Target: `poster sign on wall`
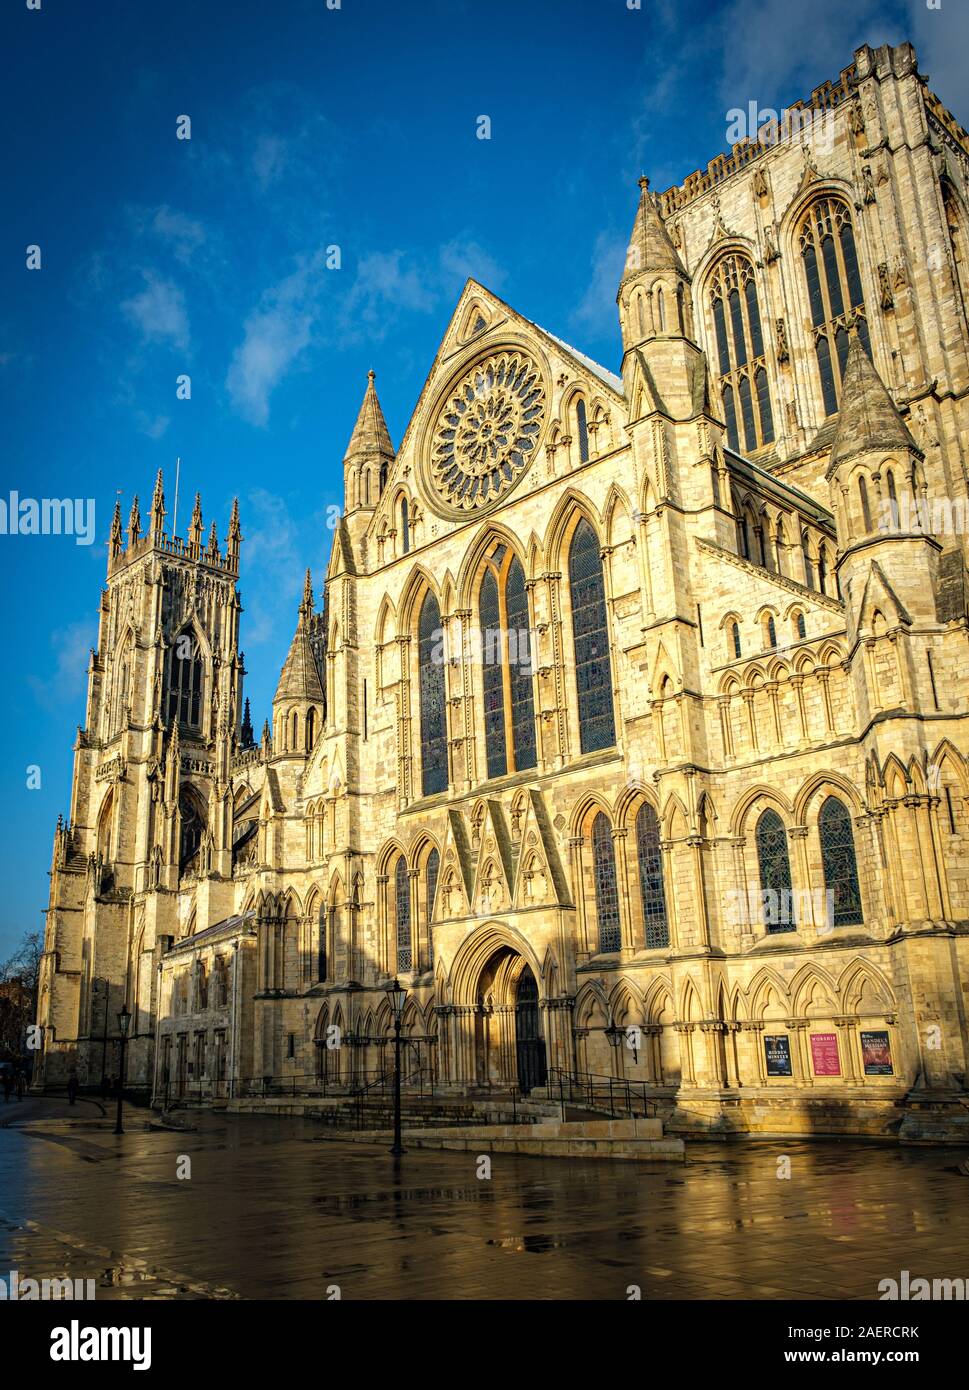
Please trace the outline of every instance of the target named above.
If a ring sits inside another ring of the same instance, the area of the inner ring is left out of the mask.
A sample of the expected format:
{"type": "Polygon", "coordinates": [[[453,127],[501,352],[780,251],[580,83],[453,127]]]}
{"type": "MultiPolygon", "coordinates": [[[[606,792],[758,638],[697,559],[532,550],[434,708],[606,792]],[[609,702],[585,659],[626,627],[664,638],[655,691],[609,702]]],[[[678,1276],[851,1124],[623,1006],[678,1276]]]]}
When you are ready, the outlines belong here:
{"type": "Polygon", "coordinates": [[[789,1036],[784,1035],[764,1036],[767,1076],[792,1076],[792,1069],[789,1036]]]}
{"type": "Polygon", "coordinates": [[[835,1033],[812,1033],[810,1037],[813,1068],[815,1076],[840,1076],[841,1072],[837,1037],[835,1033]]]}
{"type": "Polygon", "coordinates": [[[893,1069],[890,1048],[889,1035],[887,1031],[862,1031],[860,1035],[864,1073],[870,1075],[892,1075],[893,1069]]]}

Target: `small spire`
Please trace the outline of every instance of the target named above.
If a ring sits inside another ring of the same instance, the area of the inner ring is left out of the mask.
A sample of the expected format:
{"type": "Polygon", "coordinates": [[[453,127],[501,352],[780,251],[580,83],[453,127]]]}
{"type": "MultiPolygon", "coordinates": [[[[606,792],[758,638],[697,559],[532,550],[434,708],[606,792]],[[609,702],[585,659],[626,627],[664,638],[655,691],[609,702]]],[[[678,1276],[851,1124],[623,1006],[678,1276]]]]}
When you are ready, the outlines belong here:
{"type": "Polygon", "coordinates": [[[687,274],[657,206],[655,197],[649,192],[649,179],[644,175],[639,179],[640,199],[628,248],[626,262],[622,279],[628,280],[643,272],[671,270],[687,278],[687,274]]]}
{"type": "Polygon", "coordinates": [[[312,615],[314,608],[314,601],[310,568],[307,568],[305,576],[304,587],[303,600],[300,611],[307,616],[312,615]]]}
{"type": "Polygon", "coordinates": [[[345,462],[357,454],[377,454],[393,460],[395,455],[392,443],[375,388],[375,373],[372,368],[368,372],[368,383],[353,432],[345,456],[345,462]]]}
{"type": "Polygon", "coordinates": [[[844,373],[837,426],[832,447],[828,475],[847,459],[859,454],[903,450],[921,452],[901,416],[893,399],[869,357],[855,321],[849,344],[844,373]]]}
{"type": "Polygon", "coordinates": [[[242,536],[240,522],[238,497],[234,497],[233,500],[228,533],[226,539],[226,552],[227,558],[231,563],[238,564],[242,536]]]}
{"type": "Polygon", "coordinates": [[[150,530],[152,534],[163,535],[165,512],[164,501],[163,472],[160,468],[157,473],[152,502],[151,511],[150,530]]]}
{"type": "Polygon", "coordinates": [[[116,499],[112,521],[109,546],[109,557],[114,560],[121,553],[123,542],[120,499],[116,499]]]}
{"type": "Polygon", "coordinates": [[[252,747],[254,742],[250,708],[250,702],[247,696],[244,702],[244,713],[241,728],[241,734],[242,746],[246,748],[252,747]]]}
{"type": "Polygon", "coordinates": [[[141,532],[141,523],[138,494],[134,494],[128,524],[128,543],[129,549],[137,543],[141,532]]]}
{"type": "Polygon", "coordinates": [[[203,522],[200,495],[197,491],[190,524],[188,532],[188,539],[190,546],[194,548],[196,555],[201,544],[203,528],[203,522]]]}
{"type": "Polygon", "coordinates": [[[208,551],[216,556],[219,552],[219,548],[216,523],[213,518],[210,529],[208,545],[208,551]]]}

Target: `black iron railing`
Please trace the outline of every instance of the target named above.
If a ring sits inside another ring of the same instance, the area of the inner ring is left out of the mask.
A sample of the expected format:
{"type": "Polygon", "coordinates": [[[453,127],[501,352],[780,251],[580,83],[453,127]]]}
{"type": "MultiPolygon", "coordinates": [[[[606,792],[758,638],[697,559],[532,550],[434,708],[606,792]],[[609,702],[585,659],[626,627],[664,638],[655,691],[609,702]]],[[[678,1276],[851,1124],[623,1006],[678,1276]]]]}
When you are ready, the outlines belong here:
{"type": "Polygon", "coordinates": [[[548,1075],[548,1096],[559,1101],[562,1105],[569,1104],[598,1111],[608,1111],[611,1118],[655,1117],[658,1112],[657,1101],[648,1094],[648,1083],[592,1073],[571,1073],[559,1068],[550,1068],[548,1075]]]}

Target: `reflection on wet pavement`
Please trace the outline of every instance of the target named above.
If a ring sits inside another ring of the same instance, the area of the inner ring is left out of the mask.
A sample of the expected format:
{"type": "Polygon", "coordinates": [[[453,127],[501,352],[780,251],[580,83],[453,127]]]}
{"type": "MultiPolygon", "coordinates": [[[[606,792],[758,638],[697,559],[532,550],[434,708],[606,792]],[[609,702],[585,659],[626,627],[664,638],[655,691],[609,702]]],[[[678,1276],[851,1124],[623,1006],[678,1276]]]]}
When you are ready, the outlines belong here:
{"type": "Polygon", "coordinates": [[[491,1180],[477,1179],[477,1155],[423,1150],[395,1162],[382,1148],[320,1140],[320,1130],[306,1120],[201,1114],[194,1132],[148,1131],[145,1112],[132,1111],[127,1134],[117,1138],[108,1125],[28,1118],[0,1133],[0,1279],[16,1268],[22,1277],[95,1279],[97,1299],[260,1298],[328,1298],[337,1284],[343,1299],[624,1299],[632,1283],[649,1299],[878,1298],[878,1282],[908,1268],[913,1277],[964,1278],[969,1274],[969,1220],[965,1180],[954,1171],[964,1151],[783,1140],[730,1145],[691,1144],[683,1168],[493,1155],[491,1180]],[[187,1155],[192,1177],[179,1180],[177,1164],[187,1155]]]}

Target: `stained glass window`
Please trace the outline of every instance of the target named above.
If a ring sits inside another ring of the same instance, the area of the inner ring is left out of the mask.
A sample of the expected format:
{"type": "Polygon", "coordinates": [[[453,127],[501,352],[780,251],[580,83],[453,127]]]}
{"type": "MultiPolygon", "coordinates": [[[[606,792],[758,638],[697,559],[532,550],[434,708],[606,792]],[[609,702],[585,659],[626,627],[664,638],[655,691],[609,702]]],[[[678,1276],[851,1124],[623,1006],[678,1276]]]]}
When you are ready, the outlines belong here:
{"type": "Polygon", "coordinates": [[[169,653],[166,711],[166,723],[177,721],[181,726],[196,729],[201,728],[201,709],[203,678],[203,665],[200,645],[192,629],[184,629],[175,639],[169,653]]]}
{"type": "Polygon", "coordinates": [[[769,615],[767,625],[768,644],[771,649],[776,648],[777,642],[775,618],[769,615]]]}
{"type": "Polygon", "coordinates": [[[433,594],[429,590],[422,604],[419,621],[419,644],[421,758],[423,795],[429,795],[446,790],[448,781],[444,648],[439,606],[433,594]]]}
{"type": "Polygon", "coordinates": [[[578,435],[579,457],[580,462],[586,462],[589,458],[589,444],[587,420],[587,413],[585,401],[579,397],[576,407],[576,414],[578,435]]]}
{"type": "Polygon", "coordinates": [[[619,951],[621,940],[615,858],[611,827],[605,814],[601,812],[595,818],[592,828],[592,846],[600,952],[619,951]]]}
{"type": "Polygon", "coordinates": [[[663,871],[658,818],[655,811],[647,802],[641,806],[636,818],[636,841],[642,903],[645,928],[645,944],[647,948],[667,947],[670,943],[663,877],[663,871]]]}
{"type": "Polygon", "coordinates": [[[764,921],[768,933],[778,933],[796,930],[789,857],[786,832],[780,817],[773,809],[763,811],[758,821],[755,835],[759,869],[764,921]]]}
{"type": "Polygon", "coordinates": [[[800,225],[800,244],[811,315],[822,396],[826,416],[837,412],[849,342],[848,328],[853,320],[857,323],[858,333],[866,352],[870,353],[870,343],[850,210],[840,199],[822,198],[813,203],[800,225]]]}
{"type": "Polygon", "coordinates": [[[432,921],[440,861],[438,852],[436,848],[430,851],[427,859],[425,872],[426,882],[426,917],[428,952],[428,965],[433,965],[433,934],[432,921]]]}
{"type": "Polygon", "coordinates": [[[401,520],[402,552],[406,554],[410,551],[410,537],[409,514],[408,502],[406,496],[401,500],[400,509],[401,520]]]}
{"type": "Polygon", "coordinates": [[[482,642],[485,741],[488,778],[504,775],[508,769],[505,731],[504,676],[501,648],[501,624],[497,578],[494,571],[489,566],[482,582],[480,600],[480,618],[482,642]]]}
{"type": "Polygon", "coordinates": [[[576,527],[569,553],[569,571],[581,753],[611,747],[615,744],[615,733],[610,656],[602,564],[599,543],[591,525],[583,518],[576,527]]]}
{"type": "Polygon", "coordinates": [[[412,970],[412,947],[409,876],[405,860],[402,854],[397,861],[395,871],[395,912],[397,955],[397,970],[403,972],[412,970]]]}
{"type": "Polygon", "coordinates": [[[735,622],[731,624],[730,628],[734,657],[739,658],[742,653],[741,639],[739,625],[735,622]]]}
{"type": "Polygon", "coordinates": [[[822,805],[818,820],[824,878],[830,904],[831,924],[836,927],[864,922],[850,815],[843,802],[830,795],[822,805]]]}
{"type": "Polygon", "coordinates": [[[806,625],[804,616],[802,613],[798,613],[796,617],[796,625],[797,635],[799,639],[806,639],[806,625]]]}
{"type": "Polygon", "coordinates": [[[528,606],[523,569],[517,557],[503,544],[498,544],[489,555],[481,587],[479,605],[482,646],[485,737],[487,774],[492,777],[535,766],[537,762],[528,606]]]}
{"type": "Polygon", "coordinates": [[[324,905],[319,908],[318,922],[317,978],[319,982],[325,982],[327,975],[327,950],[326,943],[327,909],[324,905]]]}
{"type": "Polygon", "coordinates": [[[773,441],[774,430],[768,383],[762,325],[752,264],[746,257],[731,254],[723,258],[714,269],[708,285],[728,442],[731,448],[751,452],[773,441]],[[738,426],[736,401],[739,396],[742,438],[738,426]]]}

